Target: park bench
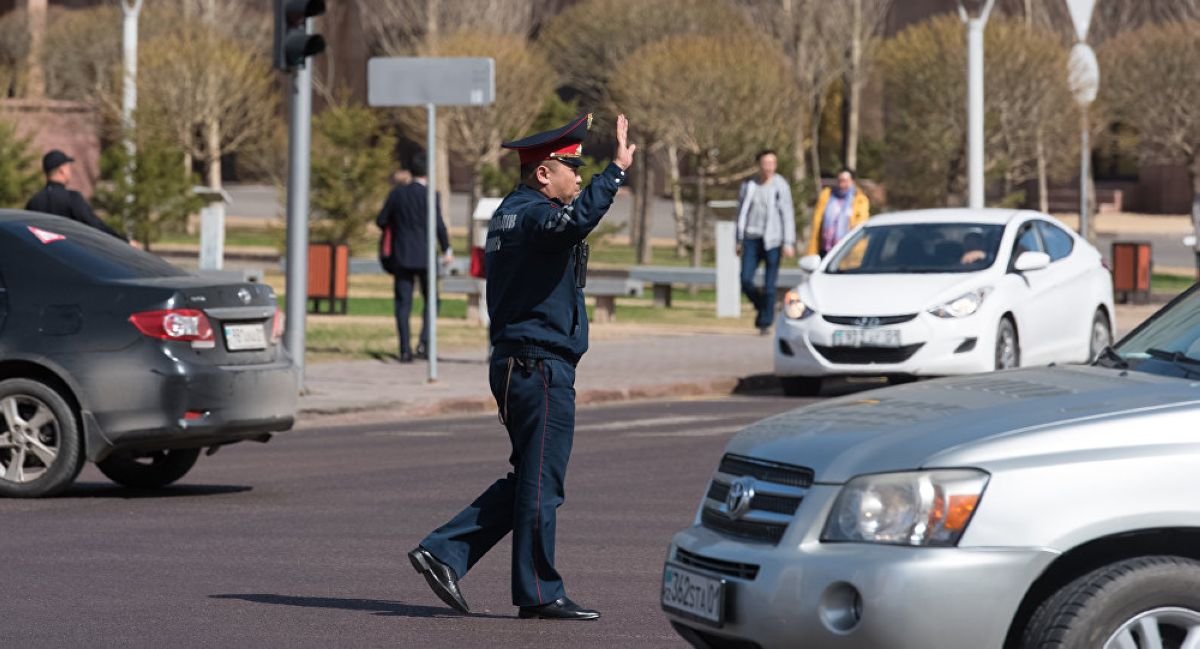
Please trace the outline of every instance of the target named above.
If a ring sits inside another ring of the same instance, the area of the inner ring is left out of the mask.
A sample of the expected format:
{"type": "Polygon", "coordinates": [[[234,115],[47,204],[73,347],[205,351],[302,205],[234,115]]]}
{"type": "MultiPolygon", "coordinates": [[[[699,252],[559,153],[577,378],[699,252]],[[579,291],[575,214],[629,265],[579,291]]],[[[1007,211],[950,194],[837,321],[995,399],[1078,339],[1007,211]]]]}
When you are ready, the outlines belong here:
{"type": "MultiPolygon", "coordinates": [[[[641,281],[617,277],[589,277],[588,282],[584,289],[584,294],[595,298],[596,303],[593,318],[596,323],[612,322],[615,318],[616,297],[640,297],[643,293],[643,285],[641,281]]],[[[482,296],[484,289],[484,280],[462,275],[452,275],[441,280],[441,293],[463,295],[467,298],[467,320],[471,322],[482,322],[481,313],[482,296]]]]}
{"type": "MultiPolygon", "coordinates": [[[[651,284],[655,306],[667,308],[671,306],[673,288],[677,285],[696,286],[716,286],[716,269],[711,267],[636,266],[629,269],[629,278],[651,284]]],[[[797,268],[780,268],[776,289],[780,297],[807,277],[805,272],[797,268]]],[[[758,286],[763,286],[763,269],[759,268],[756,274],[755,281],[758,286]]]]}

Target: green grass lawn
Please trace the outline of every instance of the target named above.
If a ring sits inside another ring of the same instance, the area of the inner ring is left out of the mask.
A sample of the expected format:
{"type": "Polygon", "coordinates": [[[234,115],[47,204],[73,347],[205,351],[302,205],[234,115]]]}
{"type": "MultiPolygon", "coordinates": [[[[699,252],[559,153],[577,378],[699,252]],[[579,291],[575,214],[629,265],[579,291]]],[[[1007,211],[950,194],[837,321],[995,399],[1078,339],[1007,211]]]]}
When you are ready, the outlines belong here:
{"type": "Polygon", "coordinates": [[[1195,282],[1194,277],[1190,276],[1172,275],[1156,273],[1152,275],[1151,284],[1152,291],[1158,293],[1179,293],[1191,287],[1195,282]]]}

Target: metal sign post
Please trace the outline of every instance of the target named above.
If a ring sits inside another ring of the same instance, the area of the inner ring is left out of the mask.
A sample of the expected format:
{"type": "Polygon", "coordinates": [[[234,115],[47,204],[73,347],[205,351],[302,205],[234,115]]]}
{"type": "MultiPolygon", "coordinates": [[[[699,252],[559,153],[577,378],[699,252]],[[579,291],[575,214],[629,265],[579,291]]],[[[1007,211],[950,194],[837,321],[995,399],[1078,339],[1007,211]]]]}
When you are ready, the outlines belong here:
{"type": "Polygon", "coordinates": [[[995,0],[959,0],[960,15],[967,27],[968,66],[968,204],[970,208],[983,208],[985,203],[984,108],[984,31],[995,0]]]}
{"type": "Polygon", "coordinates": [[[368,64],[368,105],[375,107],[424,106],[427,111],[427,210],[428,286],[426,292],[426,308],[429,314],[427,351],[428,355],[428,382],[437,381],[437,297],[436,174],[436,106],[487,106],[495,100],[495,61],[490,58],[388,57],[369,59],[368,64]]]}

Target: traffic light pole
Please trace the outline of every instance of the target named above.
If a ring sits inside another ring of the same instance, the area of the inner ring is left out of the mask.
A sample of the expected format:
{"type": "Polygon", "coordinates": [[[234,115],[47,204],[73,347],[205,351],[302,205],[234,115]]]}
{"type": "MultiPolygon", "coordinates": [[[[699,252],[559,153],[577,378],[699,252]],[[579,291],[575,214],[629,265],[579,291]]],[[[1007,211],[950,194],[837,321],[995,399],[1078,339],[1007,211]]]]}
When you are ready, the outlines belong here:
{"type": "Polygon", "coordinates": [[[427,103],[427,225],[428,261],[426,299],[425,309],[428,317],[424,325],[427,329],[428,383],[437,382],[437,336],[438,298],[437,294],[438,266],[437,210],[436,195],[437,180],[436,172],[438,160],[436,158],[436,106],[432,103],[427,103]]]}
{"type": "MultiPolygon", "coordinates": [[[[308,65],[302,65],[292,71],[290,78],[289,107],[289,168],[287,188],[286,320],[285,344],[298,371],[299,388],[303,391],[306,341],[305,336],[305,320],[307,308],[307,287],[309,191],[312,71],[308,65]]],[[[312,29],[312,20],[308,19],[308,29],[312,29]]]]}

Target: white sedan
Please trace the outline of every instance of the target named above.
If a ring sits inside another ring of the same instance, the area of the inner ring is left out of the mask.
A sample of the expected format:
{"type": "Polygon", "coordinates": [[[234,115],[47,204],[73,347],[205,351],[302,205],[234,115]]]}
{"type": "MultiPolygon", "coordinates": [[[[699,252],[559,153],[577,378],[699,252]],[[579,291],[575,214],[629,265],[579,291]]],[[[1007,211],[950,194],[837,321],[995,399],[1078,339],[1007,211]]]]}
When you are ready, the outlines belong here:
{"type": "Polygon", "coordinates": [[[801,259],[800,265],[812,275],[787,294],[775,331],[775,371],[788,395],[816,394],[825,378],[841,376],[886,376],[903,380],[915,377],[973,373],[1014,367],[1089,361],[1111,343],[1114,326],[1112,279],[1097,249],[1052,217],[1033,211],[954,208],[893,213],[877,216],[845,237],[823,260],[814,256],[801,259]]]}

